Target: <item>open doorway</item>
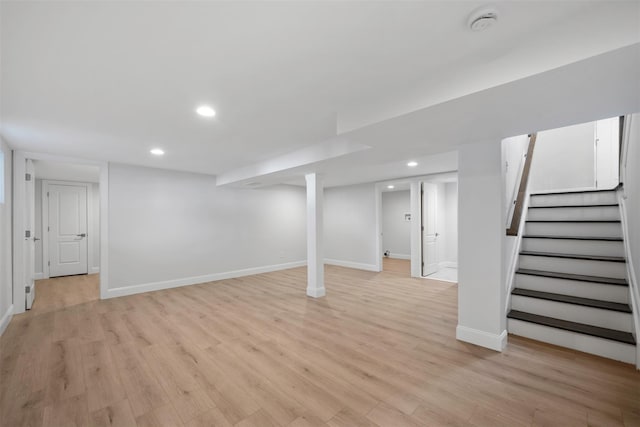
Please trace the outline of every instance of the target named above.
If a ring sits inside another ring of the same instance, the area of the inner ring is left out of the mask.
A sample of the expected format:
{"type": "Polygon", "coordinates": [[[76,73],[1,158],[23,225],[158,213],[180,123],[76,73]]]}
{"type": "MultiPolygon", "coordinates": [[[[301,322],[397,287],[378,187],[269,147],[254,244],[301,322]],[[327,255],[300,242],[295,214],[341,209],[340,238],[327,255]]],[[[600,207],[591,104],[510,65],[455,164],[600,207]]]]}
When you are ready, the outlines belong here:
{"type": "Polygon", "coordinates": [[[382,269],[385,271],[399,273],[408,277],[411,273],[411,208],[410,187],[408,182],[397,182],[399,183],[389,184],[383,187],[381,196],[382,212],[382,236],[383,258],[382,269]]]}
{"type": "Polygon", "coordinates": [[[421,182],[420,204],[421,210],[420,223],[421,239],[421,269],[422,277],[453,282],[457,282],[457,246],[458,234],[457,229],[458,207],[457,174],[448,174],[443,176],[437,176],[421,182]]]}
{"type": "Polygon", "coordinates": [[[379,271],[389,271],[409,276],[457,282],[458,229],[457,212],[458,201],[457,172],[451,172],[378,183],[378,238],[377,243],[380,256],[379,271]]]}
{"type": "Polygon", "coordinates": [[[24,232],[21,246],[25,304],[25,310],[42,311],[89,302],[100,298],[100,283],[99,276],[101,260],[100,218],[101,208],[100,188],[101,166],[51,160],[26,156],[15,161],[24,164],[24,187],[22,207],[24,232]]]}

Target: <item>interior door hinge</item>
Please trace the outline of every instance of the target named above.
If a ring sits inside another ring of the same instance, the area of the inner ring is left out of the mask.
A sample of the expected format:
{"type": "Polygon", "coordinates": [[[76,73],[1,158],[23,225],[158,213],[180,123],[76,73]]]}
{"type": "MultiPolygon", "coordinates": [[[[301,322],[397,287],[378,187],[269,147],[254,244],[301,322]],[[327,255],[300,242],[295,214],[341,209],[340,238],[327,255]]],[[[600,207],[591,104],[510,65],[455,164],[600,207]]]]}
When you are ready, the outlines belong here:
{"type": "Polygon", "coordinates": [[[30,175],[32,174],[26,173],[25,176],[25,180],[27,181],[31,181],[32,176],[30,175]]]}
{"type": "Polygon", "coordinates": [[[47,192],[47,197],[49,197],[49,192],[47,192]]]}
{"type": "Polygon", "coordinates": [[[48,266],[50,266],[50,261],[48,261],[48,266]]]}

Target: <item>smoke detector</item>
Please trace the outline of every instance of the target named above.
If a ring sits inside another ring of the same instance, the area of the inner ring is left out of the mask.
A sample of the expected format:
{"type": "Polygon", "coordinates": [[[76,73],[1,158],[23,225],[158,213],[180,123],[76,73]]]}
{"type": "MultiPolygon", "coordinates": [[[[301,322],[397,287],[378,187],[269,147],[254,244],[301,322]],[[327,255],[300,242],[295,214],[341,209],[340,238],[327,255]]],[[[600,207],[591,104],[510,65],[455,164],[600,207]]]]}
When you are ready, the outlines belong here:
{"type": "Polygon", "coordinates": [[[470,16],[468,21],[468,25],[471,30],[475,32],[483,31],[488,29],[497,23],[498,17],[498,11],[494,8],[484,7],[473,12],[470,16]]]}

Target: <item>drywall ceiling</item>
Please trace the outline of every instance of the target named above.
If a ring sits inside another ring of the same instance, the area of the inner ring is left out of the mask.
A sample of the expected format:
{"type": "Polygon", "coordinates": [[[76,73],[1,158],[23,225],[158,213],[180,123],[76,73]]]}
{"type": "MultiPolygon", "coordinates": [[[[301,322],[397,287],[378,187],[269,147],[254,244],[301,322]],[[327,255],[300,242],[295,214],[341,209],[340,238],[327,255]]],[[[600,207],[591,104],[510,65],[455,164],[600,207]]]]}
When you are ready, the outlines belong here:
{"type": "MultiPolygon", "coordinates": [[[[0,132],[15,149],[221,175],[343,135],[372,149],[317,163],[333,185],[435,172],[430,170],[408,171],[397,168],[411,158],[422,158],[455,150],[461,139],[429,139],[440,131],[427,132],[412,119],[413,112],[639,42],[640,6],[638,2],[593,1],[544,2],[496,2],[500,15],[498,26],[480,34],[466,28],[467,17],[481,2],[99,2],[1,2],[1,79],[0,132]],[[214,119],[198,118],[193,109],[204,103],[212,105],[218,113],[214,119]],[[160,146],[167,152],[163,158],[151,157],[149,149],[160,146]],[[406,128],[398,127],[405,119],[412,123],[406,128]]],[[[454,125],[469,118],[452,116],[435,126],[454,125]]]]}

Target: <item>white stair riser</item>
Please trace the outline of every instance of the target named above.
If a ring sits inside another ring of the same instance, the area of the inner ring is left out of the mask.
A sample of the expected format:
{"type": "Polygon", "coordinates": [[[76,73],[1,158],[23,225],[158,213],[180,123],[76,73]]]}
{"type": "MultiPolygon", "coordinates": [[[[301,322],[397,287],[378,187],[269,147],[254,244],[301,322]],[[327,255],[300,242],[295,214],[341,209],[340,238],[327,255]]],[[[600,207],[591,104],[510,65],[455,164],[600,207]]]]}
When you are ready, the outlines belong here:
{"type": "Polygon", "coordinates": [[[558,223],[554,222],[547,223],[543,222],[526,222],[525,235],[571,236],[569,237],[614,237],[618,238],[622,237],[621,223],[592,223],[568,222],[566,223],[562,222],[558,223]]]}
{"type": "Polygon", "coordinates": [[[587,335],[513,319],[508,319],[508,331],[513,334],[548,343],[569,348],[580,351],[631,364],[635,364],[636,352],[636,347],[632,345],[604,339],[587,335]]]}
{"type": "Polygon", "coordinates": [[[566,239],[547,239],[525,238],[522,241],[522,250],[526,251],[556,253],[579,255],[610,256],[625,257],[623,241],[576,240],[566,239]]]}
{"type": "Polygon", "coordinates": [[[540,256],[520,255],[519,260],[519,267],[521,268],[541,271],[565,273],[622,279],[626,278],[626,264],[622,262],[599,261],[563,258],[540,256]]]}
{"type": "Polygon", "coordinates": [[[564,206],[569,205],[573,206],[601,204],[613,204],[617,203],[617,197],[615,192],[597,192],[593,193],[552,194],[544,195],[532,195],[530,199],[530,206],[564,206]]]}
{"type": "Polygon", "coordinates": [[[611,329],[628,332],[633,332],[633,319],[631,314],[614,311],[571,304],[528,297],[517,295],[512,295],[511,308],[514,310],[580,323],[611,329]]]}
{"type": "Polygon", "coordinates": [[[515,279],[514,287],[518,288],[573,296],[592,299],[629,304],[629,288],[625,286],[612,285],[590,282],[571,280],[521,274],[516,274],[515,279]]]}
{"type": "Polygon", "coordinates": [[[537,208],[529,209],[527,215],[527,219],[532,220],[620,220],[620,214],[618,206],[601,206],[597,207],[545,208],[537,208]]]}

